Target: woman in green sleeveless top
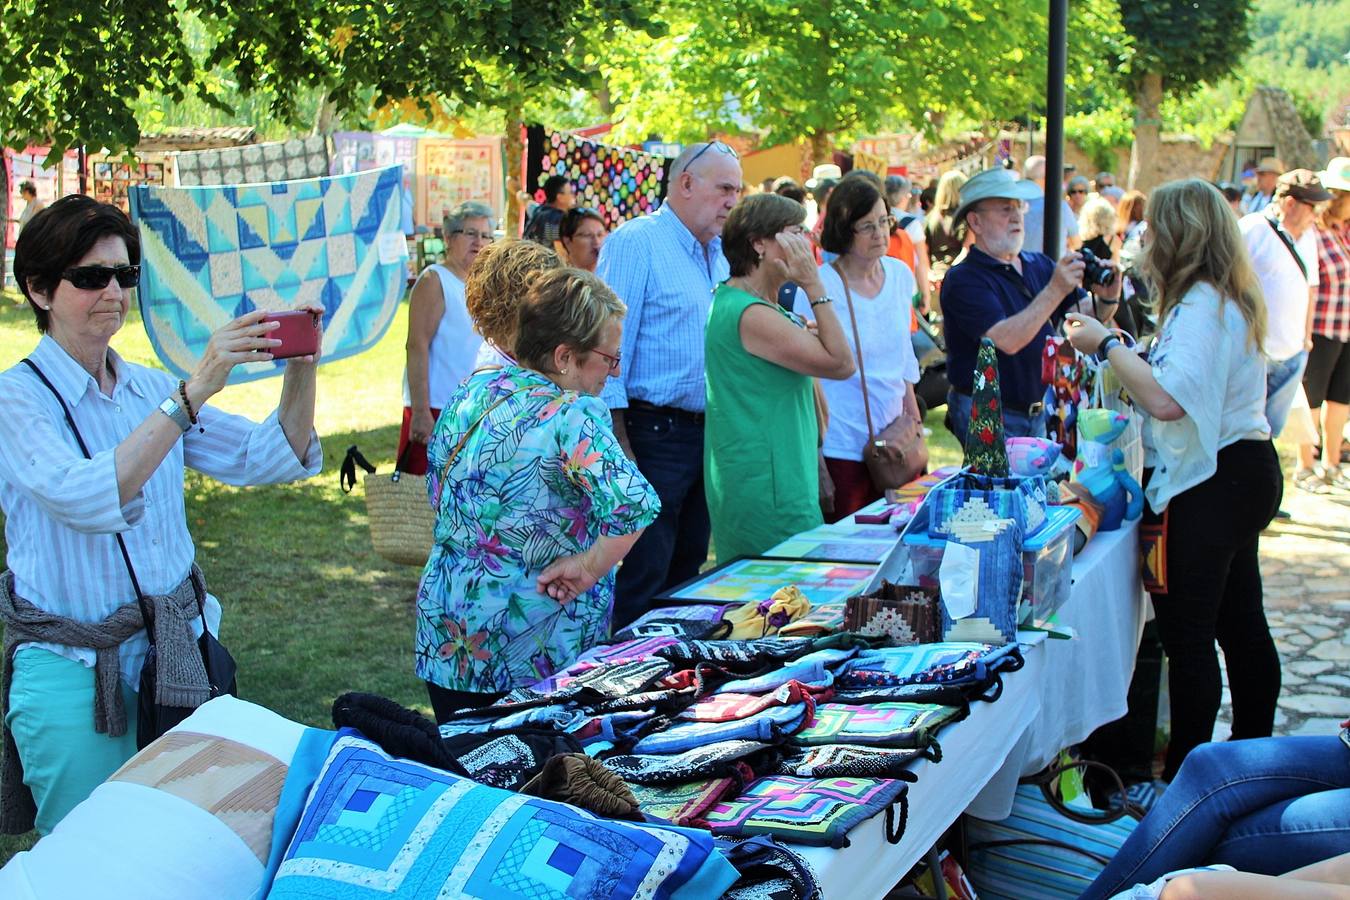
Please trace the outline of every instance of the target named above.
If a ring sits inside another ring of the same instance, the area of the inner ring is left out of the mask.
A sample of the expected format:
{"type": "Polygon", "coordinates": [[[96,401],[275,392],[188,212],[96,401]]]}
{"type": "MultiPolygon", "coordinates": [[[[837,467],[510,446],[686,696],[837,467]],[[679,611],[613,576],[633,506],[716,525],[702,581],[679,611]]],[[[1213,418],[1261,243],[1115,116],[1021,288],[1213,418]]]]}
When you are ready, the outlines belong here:
{"type": "Polygon", "coordinates": [[[798,202],[772,193],[749,197],[732,210],[722,233],[722,249],[730,264],[731,277],[715,290],[705,338],[706,364],[705,486],[718,562],[761,553],[790,536],[822,523],[818,500],[818,433],[811,377],[843,379],[854,373],[854,362],[839,321],[821,283],[808,237],[804,233],[805,210],[798,202]],[[817,327],[813,330],[777,304],[778,289],[791,280],[804,290],[816,312],[817,327]]]}

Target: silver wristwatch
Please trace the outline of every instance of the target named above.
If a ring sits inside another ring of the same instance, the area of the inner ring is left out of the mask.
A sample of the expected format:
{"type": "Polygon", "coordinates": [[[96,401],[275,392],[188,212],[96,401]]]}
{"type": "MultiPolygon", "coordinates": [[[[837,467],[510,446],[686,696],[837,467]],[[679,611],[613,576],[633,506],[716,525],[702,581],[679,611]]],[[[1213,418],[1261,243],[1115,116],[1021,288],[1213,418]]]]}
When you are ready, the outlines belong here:
{"type": "Polygon", "coordinates": [[[159,405],[158,409],[170,418],[178,425],[182,432],[186,433],[191,427],[191,421],[187,412],[173,398],[167,398],[159,405]]]}

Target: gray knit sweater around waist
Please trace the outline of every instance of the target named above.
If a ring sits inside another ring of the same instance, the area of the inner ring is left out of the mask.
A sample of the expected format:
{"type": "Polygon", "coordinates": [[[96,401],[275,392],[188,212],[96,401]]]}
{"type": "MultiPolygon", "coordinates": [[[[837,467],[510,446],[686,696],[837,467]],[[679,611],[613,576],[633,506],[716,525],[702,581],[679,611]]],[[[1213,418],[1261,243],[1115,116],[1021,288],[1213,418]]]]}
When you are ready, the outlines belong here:
{"type": "MultiPolygon", "coordinates": [[[[39,641],[95,650],[93,731],[116,737],[127,733],[127,716],[120,688],[120,645],[143,628],[145,623],[135,600],[120,607],[99,623],[82,623],[47,611],[14,593],[14,573],[7,571],[0,573],[0,622],[4,623],[3,671],[0,675],[0,715],[8,712],[15,651],[21,644],[39,641]]],[[[194,708],[210,698],[210,687],[193,628],[205,598],[204,578],[195,563],[189,575],[170,593],[146,598],[152,615],[158,663],[155,700],[162,705],[194,708]]],[[[23,768],[9,727],[3,728],[3,757],[0,761],[0,833],[17,834],[32,830],[36,813],[34,798],[23,780],[23,768]]]]}

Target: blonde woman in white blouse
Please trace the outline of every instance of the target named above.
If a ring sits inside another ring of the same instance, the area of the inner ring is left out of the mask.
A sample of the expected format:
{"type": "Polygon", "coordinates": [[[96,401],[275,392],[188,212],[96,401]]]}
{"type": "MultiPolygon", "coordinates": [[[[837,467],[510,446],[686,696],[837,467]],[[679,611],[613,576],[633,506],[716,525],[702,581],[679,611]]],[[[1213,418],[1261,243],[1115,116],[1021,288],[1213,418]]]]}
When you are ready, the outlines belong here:
{"type": "MultiPolygon", "coordinates": [[[[136,689],[147,644],[130,575],[115,536],[121,535],[141,590],[162,613],[158,598],[180,601],[193,614],[200,599],[191,583],[195,552],[185,519],[183,487],[186,466],[233,485],[287,482],[319,473],[323,455],[314,429],[315,357],[288,360],[278,409],[261,424],[216,410],[208,404],[238,363],[271,360],[273,322],[263,322],[261,310],[242,315],[213,333],[196,371],[185,381],[123,360],[108,344],[124,323],[140,259],[138,233],[119,208],[77,195],[59,200],[33,218],[17,242],[14,272],[43,336],[28,356],[61,399],[23,362],[0,374],[0,504],[6,517],[7,571],[0,578],[0,610],[5,620],[5,757],[0,779],[0,828],[10,833],[34,827],[45,834],[136,750],[136,689]],[[68,409],[92,458],[85,459],[61,405],[68,409]],[[56,639],[77,631],[84,643],[56,639]]],[[[202,614],[214,634],[220,622],[220,604],[207,594],[202,614]]],[[[180,619],[181,629],[201,631],[202,615],[180,619]]],[[[177,662],[160,641],[161,671],[177,662]]],[[[195,653],[194,633],[178,638],[195,653]]],[[[187,681],[173,688],[201,692],[187,681]]]]}
{"type": "Polygon", "coordinates": [[[1234,739],[1270,736],[1280,685],[1280,663],[1265,618],[1258,558],[1258,536],[1273,518],[1282,495],[1282,476],[1265,415],[1265,364],[1260,350],[1266,327],[1265,305],[1238,228],[1222,195],[1206,181],[1190,179],[1163,185],[1147,200],[1148,241],[1142,266],[1157,291],[1159,332],[1146,361],[1128,349],[1093,319],[1070,313],[1069,339],[1078,350],[1108,359],[1144,416],[1146,529],[1162,529],[1163,555],[1151,559],[1162,584],[1150,585],[1161,639],[1169,660],[1173,734],[1162,778],[1170,782],[1189,750],[1211,738],[1222,696],[1215,642],[1224,649],[1232,701],[1234,739]]]}

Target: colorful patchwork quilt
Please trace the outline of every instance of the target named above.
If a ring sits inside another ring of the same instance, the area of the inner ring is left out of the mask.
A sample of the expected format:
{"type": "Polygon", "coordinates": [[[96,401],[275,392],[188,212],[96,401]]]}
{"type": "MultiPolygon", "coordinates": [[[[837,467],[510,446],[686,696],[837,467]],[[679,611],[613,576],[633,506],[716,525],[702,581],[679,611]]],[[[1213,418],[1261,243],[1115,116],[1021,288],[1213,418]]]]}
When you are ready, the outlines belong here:
{"type": "Polygon", "coordinates": [[[849,846],[847,834],[852,828],[899,800],[907,792],[907,784],[900,780],[864,778],[836,778],[810,779],[779,775],[759,778],[735,799],[719,803],[706,814],[705,820],[714,834],[743,835],[773,834],[783,841],[837,847],[849,846]]]}
{"type": "MultiPolygon", "coordinates": [[[[256,309],[276,311],[316,304],[324,309],[323,361],[330,362],[362,352],[377,343],[391,323],[405,287],[407,249],[401,228],[402,176],[399,166],[354,174],[248,186],[174,188],[134,186],[130,189],[131,212],[141,236],[142,272],[138,295],[144,324],[159,360],[173,373],[186,379],[195,368],[212,333],[235,317],[256,309]]],[[[282,373],[285,360],[238,365],[230,377],[233,384],[282,373]]]]}
{"type": "Polygon", "coordinates": [[[671,159],[628,148],[603,144],[568,132],[548,131],[542,126],[535,125],[525,128],[524,178],[527,190],[534,193],[536,200],[543,202],[542,183],[551,175],[563,175],[574,185],[577,206],[595,209],[605,220],[607,226],[611,231],[626,219],[656,211],[665,195],[671,159]]]}

